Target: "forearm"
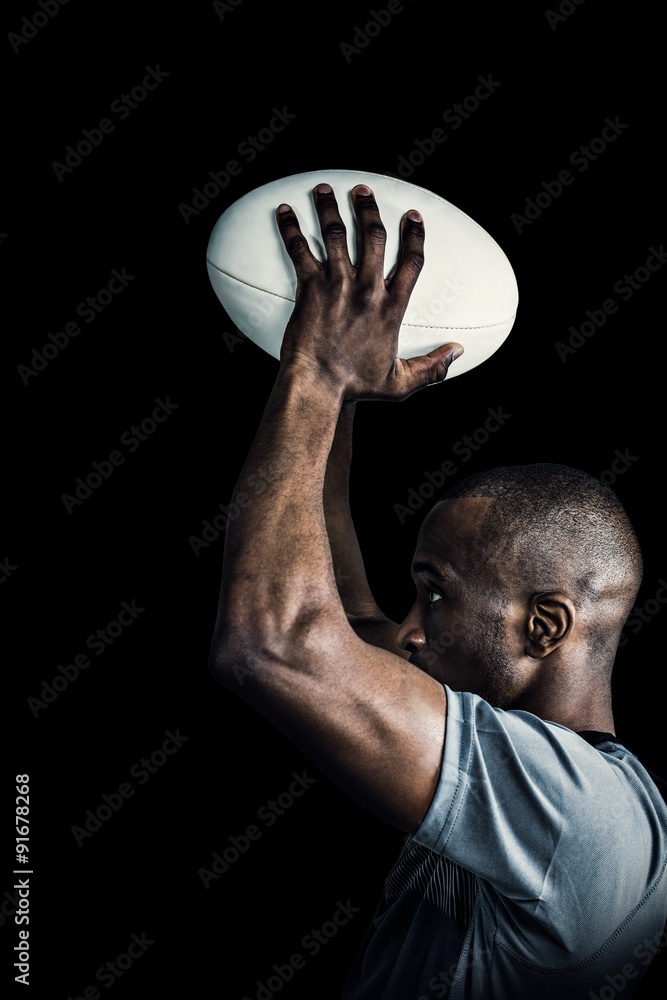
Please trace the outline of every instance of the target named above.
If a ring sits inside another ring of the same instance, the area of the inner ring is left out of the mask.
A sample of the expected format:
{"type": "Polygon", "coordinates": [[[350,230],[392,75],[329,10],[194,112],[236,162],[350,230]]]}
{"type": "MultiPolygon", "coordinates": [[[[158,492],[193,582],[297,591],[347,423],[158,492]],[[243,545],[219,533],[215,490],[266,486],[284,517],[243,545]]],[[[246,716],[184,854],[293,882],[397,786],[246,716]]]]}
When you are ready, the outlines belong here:
{"type": "Polygon", "coordinates": [[[238,481],[232,501],[243,498],[238,504],[240,514],[227,528],[219,606],[212,652],[218,666],[234,660],[241,648],[245,657],[258,653],[281,658],[304,646],[303,639],[316,620],[334,616],[344,621],[344,614],[337,591],[322,503],[324,477],[340,409],[342,393],[306,369],[282,365],[257,434],[238,481]],[[251,484],[264,477],[266,468],[271,469],[271,486],[259,493],[251,484]]]}
{"type": "Polygon", "coordinates": [[[345,402],[342,407],[328,460],[324,486],[324,510],[336,581],[341,601],[351,625],[360,637],[371,644],[380,646],[401,655],[395,641],[398,626],[386,617],[374,599],[368,580],[350,506],[350,475],[353,447],[353,424],[356,406],[355,402],[345,402]]]}
{"type": "Polygon", "coordinates": [[[347,402],[342,406],[328,460],[323,492],[324,512],[336,579],[342,603],[348,617],[376,617],[381,614],[375,602],[367,580],[365,568],[350,509],[350,470],[352,458],[353,424],[356,406],[355,402],[347,402]]]}

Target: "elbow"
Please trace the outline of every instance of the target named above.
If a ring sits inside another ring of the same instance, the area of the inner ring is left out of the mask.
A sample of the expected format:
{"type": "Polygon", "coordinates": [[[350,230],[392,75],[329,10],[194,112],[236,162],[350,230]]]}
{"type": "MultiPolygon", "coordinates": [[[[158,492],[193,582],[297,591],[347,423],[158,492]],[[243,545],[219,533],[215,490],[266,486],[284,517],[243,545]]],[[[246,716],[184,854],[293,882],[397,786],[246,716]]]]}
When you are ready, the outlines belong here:
{"type": "Polygon", "coordinates": [[[217,627],[211,647],[208,661],[209,671],[216,681],[243,697],[252,700],[258,695],[250,693],[266,686],[271,687],[284,672],[308,672],[313,661],[317,661],[320,647],[328,630],[318,616],[305,616],[307,620],[292,622],[290,627],[280,626],[274,621],[269,622],[258,620],[238,626],[217,627]]]}
{"type": "Polygon", "coordinates": [[[209,673],[217,682],[232,690],[238,687],[253,669],[254,659],[248,629],[243,627],[243,619],[230,613],[230,607],[219,610],[209,651],[208,662],[209,673]]]}
{"type": "Polygon", "coordinates": [[[249,679],[256,675],[258,667],[258,655],[249,642],[244,642],[241,636],[220,638],[216,636],[212,643],[208,659],[208,667],[210,675],[219,683],[236,693],[241,694],[240,690],[249,679]]]}
{"type": "Polygon", "coordinates": [[[243,619],[233,622],[228,619],[224,623],[218,620],[209,653],[208,664],[209,673],[216,681],[242,697],[250,697],[251,680],[260,683],[265,673],[263,668],[274,660],[274,643],[269,640],[267,631],[258,620],[251,622],[243,619]]]}
{"type": "Polygon", "coordinates": [[[261,689],[268,688],[275,690],[281,679],[294,673],[310,673],[321,658],[322,649],[329,649],[337,637],[352,631],[342,606],[326,586],[317,586],[309,578],[298,585],[282,586],[272,580],[262,581],[259,574],[249,574],[229,581],[221,593],[208,662],[210,673],[217,681],[247,700],[262,699],[261,689]]]}

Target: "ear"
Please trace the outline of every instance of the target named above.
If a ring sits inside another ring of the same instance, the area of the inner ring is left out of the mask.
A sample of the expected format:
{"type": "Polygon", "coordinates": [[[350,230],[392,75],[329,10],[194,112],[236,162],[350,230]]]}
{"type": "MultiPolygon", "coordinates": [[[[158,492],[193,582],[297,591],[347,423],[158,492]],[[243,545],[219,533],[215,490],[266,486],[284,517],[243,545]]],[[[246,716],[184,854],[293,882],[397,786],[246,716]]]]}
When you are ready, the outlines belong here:
{"type": "Polygon", "coordinates": [[[567,640],[573,631],[576,615],[575,605],[568,596],[560,592],[547,592],[533,595],[530,600],[526,631],[526,641],[525,654],[533,658],[543,658],[550,654],[567,640]]]}

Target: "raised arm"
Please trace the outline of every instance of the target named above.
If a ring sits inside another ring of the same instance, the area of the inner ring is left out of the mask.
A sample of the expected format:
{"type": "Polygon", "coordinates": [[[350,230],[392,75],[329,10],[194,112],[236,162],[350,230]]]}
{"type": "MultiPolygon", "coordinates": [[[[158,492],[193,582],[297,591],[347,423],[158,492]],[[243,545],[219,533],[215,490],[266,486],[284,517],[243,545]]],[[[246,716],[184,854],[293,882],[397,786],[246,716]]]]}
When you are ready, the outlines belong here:
{"type": "Polygon", "coordinates": [[[350,400],[342,405],[327,465],[323,496],[325,520],[330,543],[335,577],[341,601],[349,622],[358,636],[373,645],[378,646],[405,658],[409,655],[396,644],[396,637],[399,626],[386,617],[375,601],[368,582],[364,562],[350,508],[350,470],[352,458],[353,426],[356,403],[350,400]]]}
{"type": "Polygon", "coordinates": [[[360,265],[354,267],[349,259],[345,232],[332,190],[320,184],[314,195],[328,260],[322,264],[313,257],[289,206],[279,206],[277,222],[298,277],[296,305],[284,337],[278,376],[234,496],[252,492],[252,482],[270,466],[272,487],[239,506],[241,514],[227,529],[220,598],[210,664],[214,676],[270,720],[345,791],[379,817],[410,833],[418,828],[430,804],[439,774],[445,725],[445,699],[442,685],[395,653],[366,643],[353,631],[338,593],[323,504],[324,479],[342,406],[358,399],[403,399],[425,385],[444,379],[457,345],[445,345],[427,357],[405,361],[397,359],[398,329],[423,259],[424,230],[421,220],[404,217],[400,257],[386,281],[383,276],[384,231],[372,193],[360,187],[352,193],[362,244],[360,265]]]}

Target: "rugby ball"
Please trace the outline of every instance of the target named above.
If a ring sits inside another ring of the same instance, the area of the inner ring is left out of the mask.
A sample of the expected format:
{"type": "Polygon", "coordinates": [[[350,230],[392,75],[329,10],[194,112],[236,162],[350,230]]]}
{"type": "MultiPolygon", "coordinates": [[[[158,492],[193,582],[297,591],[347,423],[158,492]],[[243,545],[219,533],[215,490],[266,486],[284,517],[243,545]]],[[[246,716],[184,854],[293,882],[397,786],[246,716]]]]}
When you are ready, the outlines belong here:
{"type": "Polygon", "coordinates": [[[399,333],[399,357],[408,358],[426,354],[449,340],[463,344],[464,352],[448,374],[449,379],[474,368],[495,353],[513,328],[518,304],[518,288],[513,268],[499,244],[473,219],[440,196],[404,180],[371,172],[336,169],[302,172],[266,183],[242,196],[222,213],[211,232],[206,255],[208,274],[215,293],[232,322],[248,338],[275,358],[279,358],[282,338],[295,303],[296,275],[276,224],[276,209],[282,202],[291,205],[315,257],[326,259],[312,193],[317,184],[325,181],[332,186],[347,233],[351,259],[356,260],[356,229],[349,193],[356,184],[366,184],[373,190],[387,234],[385,258],[385,277],[397,259],[401,218],[410,208],[420,211],[425,224],[425,264],[414,288],[399,333]]]}

